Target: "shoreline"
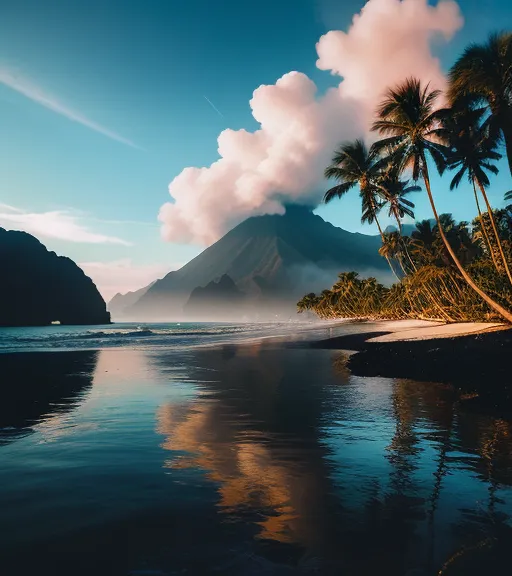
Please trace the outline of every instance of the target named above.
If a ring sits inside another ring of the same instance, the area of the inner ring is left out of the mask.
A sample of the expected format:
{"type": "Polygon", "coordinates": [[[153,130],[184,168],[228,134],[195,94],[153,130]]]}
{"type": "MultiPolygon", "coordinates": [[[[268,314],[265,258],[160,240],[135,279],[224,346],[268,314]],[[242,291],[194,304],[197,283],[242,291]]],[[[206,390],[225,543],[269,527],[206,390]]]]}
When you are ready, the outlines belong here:
{"type": "Polygon", "coordinates": [[[465,406],[510,417],[512,413],[512,380],[511,376],[512,328],[497,324],[440,324],[436,326],[410,328],[404,324],[394,327],[385,322],[376,322],[373,326],[380,326],[381,330],[370,330],[366,332],[341,336],[310,343],[311,348],[338,350],[347,352],[346,366],[354,376],[396,378],[438,383],[450,385],[459,392],[459,399],[465,406]]]}
{"type": "MultiPolygon", "coordinates": [[[[421,320],[341,320],[322,323],[314,323],[310,326],[302,326],[294,333],[247,337],[239,339],[195,344],[193,348],[215,348],[224,346],[245,347],[254,345],[333,350],[345,355],[344,363],[354,376],[396,378],[451,385],[459,393],[460,399],[467,405],[512,417],[512,384],[508,354],[512,349],[512,328],[506,325],[493,323],[445,323],[421,320]],[[351,331],[347,334],[339,333],[336,329],[351,331]]],[[[3,350],[0,356],[34,355],[51,356],[65,352],[90,352],[100,350],[127,350],[129,346],[91,347],[73,349],[3,350]]],[[[158,349],[179,351],[182,345],[153,346],[149,343],[139,348],[146,350],[158,349]]],[[[4,358],[4,364],[10,362],[10,358],[4,358]]]]}

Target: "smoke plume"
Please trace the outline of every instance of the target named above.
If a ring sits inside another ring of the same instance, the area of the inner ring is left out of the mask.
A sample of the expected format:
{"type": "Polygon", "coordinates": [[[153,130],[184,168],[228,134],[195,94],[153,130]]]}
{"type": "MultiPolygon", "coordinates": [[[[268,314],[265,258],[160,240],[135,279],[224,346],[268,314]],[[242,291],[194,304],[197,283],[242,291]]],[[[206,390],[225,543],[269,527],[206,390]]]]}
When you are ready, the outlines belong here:
{"type": "Polygon", "coordinates": [[[441,1],[435,6],[429,5],[427,0],[369,0],[359,13],[355,15],[347,32],[331,31],[322,36],[316,46],[318,56],[317,67],[340,77],[340,85],[319,96],[316,85],[303,73],[289,71],[273,85],[262,85],[254,91],[250,104],[253,116],[260,126],[255,132],[226,129],[218,137],[219,158],[210,167],[187,167],[169,184],[169,192],[174,200],[163,205],[159,214],[164,240],[208,244],[215,241],[230,228],[251,215],[283,213],[285,203],[317,205],[322,197],[322,175],[335,147],[339,142],[366,135],[376,103],[387,88],[413,75],[437,88],[443,88],[445,80],[438,59],[432,55],[431,44],[434,37],[448,42],[463,23],[458,5],[452,0],[441,1]]]}

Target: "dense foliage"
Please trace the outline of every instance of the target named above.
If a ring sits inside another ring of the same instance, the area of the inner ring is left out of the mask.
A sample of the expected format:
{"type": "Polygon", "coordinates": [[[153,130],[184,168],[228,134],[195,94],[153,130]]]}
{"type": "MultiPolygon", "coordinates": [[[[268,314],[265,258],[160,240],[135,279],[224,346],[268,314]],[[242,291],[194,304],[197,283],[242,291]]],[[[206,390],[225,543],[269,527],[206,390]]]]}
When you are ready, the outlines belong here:
{"type": "MultiPolygon", "coordinates": [[[[382,137],[368,148],[362,139],[341,144],[324,176],[336,179],[336,185],[325,193],[324,201],[328,202],[358,188],[362,207],[362,222],[377,224],[383,242],[379,252],[387,261],[398,281],[388,289],[374,278],[361,279],[353,272],[343,272],[332,288],[318,295],[308,294],[298,302],[298,311],[311,310],[323,318],[351,317],[426,318],[450,321],[481,320],[504,320],[512,323],[512,204],[498,210],[492,208],[487,193],[491,176],[499,173],[495,162],[502,158],[501,149],[505,150],[512,174],[512,33],[491,35],[486,44],[470,46],[451,69],[447,96],[449,107],[440,107],[441,93],[413,78],[389,90],[376,112],[377,119],[371,128],[382,137]],[[450,190],[456,189],[465,178],[470,183],[477,214],[473,222],[455,222],[449,214],[438,214],[431,185],[430,170],[433,165],[440,175],[451,170],[450,190]],[[411,236],[403,234],[402,221],[404,217],[414,218],[414,204],[407,196],[425,189],[434,219],[418,222],[411,236]],[[379,222],[379,213],[385,208],[396,223],[396,232],[384,233],[379,222]]],[[[505,194],[505,201],[512,200],[512,191],[505,194]]]]}
{"type": "MultiPolygon", "coordinates": [[[[502,319],[464,280],[454,265],[450,264],[449,256],[439,235],[437,226],[428,221],[418,222],[411,236],[402,236],[397,232],[386,233],[381,252],[386,251],[402,280],[390,287],[383,286],[374,278],[360,278],[356,272],[341,273],[332,288],[318,295],[308,294],[298,302],[298,311],[311,310],[324,319],[363,317],[368,318],[415,318],[454,321],[478,320],[485,321],[502,319]]],[[[469,227],[467,223],[455,223],[449,214],[440,217],[451,245],[469,273],[488,294],[506,308],[512,310],[512,292],[506,275],[497,271],[489,254],[489,248],[481,232],[482,228],[480,220],[476,219],[469,227]]],[[[512,254],[512,205],[496,212],[495,217],[499,223],[502,241],[508,254],[512,254]]],[[[492,249],[496,251],[495,242],[492,249]]]]}

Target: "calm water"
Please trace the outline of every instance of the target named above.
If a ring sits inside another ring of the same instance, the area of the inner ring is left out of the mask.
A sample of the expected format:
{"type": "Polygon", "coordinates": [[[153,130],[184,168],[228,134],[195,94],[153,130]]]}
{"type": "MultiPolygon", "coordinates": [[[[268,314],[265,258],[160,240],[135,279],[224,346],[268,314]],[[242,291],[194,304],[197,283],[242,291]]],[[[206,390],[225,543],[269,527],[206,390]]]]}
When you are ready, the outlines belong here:
{"type": "MultiPolygon", "coordinates": [[[[344,367],[342,353],[285,346],[269,338],[240,345],[230,333],[224,337],[232,342],[199,348],[190,343],[167,347],[135,342],[124,347],[83,350],[75,329],[67,340],[71,351],[0,354],[4,400],[0,407],[0,573],[10,574],[124,575],[133,574],[311,574],[374,575],[436,574],[448,560],[444,574],[498,574],[494,564],[510,560],[512,523],[512,422],[460,411],[454,395],[447,387],[401,380],[353,377],[344,367]]],[[[21,338],[35,338],[33,330],[18,331],[11,346],[28,346],[21,338]]],[[[46,348],[54,334],[39,330],[44,343],[32,342],[31,347],[46,348]]],[[[247,327],[239,327],[239,339],[247,338],[247,327]]],[[[323,329],[316,332],[318,338],[332,331],[323,329]]],[[[134,330],[165,330],[154,326],[134,330]]],[[[229,330],[209,325],[206,330],[229,330]]],[[[0,342],[7,349],[5,331],[0,342]]]]}

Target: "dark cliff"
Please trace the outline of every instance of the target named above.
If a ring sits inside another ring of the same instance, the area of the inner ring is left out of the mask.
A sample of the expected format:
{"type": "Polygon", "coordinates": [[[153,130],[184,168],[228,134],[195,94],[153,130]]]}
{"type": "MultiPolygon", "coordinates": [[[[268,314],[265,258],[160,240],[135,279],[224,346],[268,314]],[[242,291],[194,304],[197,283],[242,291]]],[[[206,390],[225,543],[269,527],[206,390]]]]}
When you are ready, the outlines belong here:
{"type": "Polygon", "coordinates": [[[106,304],[91,279],[69,258],[58,256],[49,250],[34,237],[24,232],[7,231],[0,227],[0,326],[27,326],[48,325],[55,321],[65,324],[104,324],[110,322],[110,315],[106,309],[106,304]]]}

